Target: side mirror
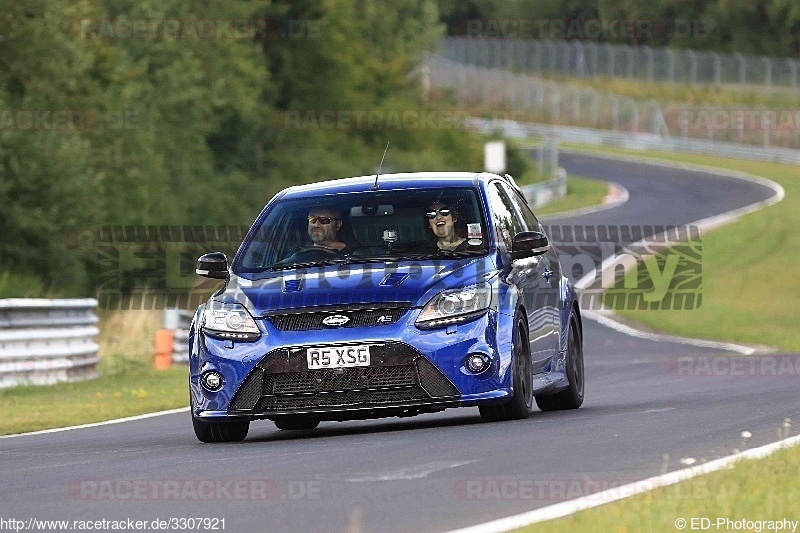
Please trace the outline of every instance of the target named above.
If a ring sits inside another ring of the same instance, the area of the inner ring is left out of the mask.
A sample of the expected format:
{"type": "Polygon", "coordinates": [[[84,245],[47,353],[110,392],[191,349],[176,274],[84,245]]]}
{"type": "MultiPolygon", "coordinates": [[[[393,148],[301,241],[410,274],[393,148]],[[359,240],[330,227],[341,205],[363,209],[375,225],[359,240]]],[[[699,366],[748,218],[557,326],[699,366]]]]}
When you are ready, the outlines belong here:
{"type": "Polygon", "coordinates": [[[550,248],[549,240],[544,233],[536,231],[521,232],[515,235],[512,240],[512,248],[511,253],[512,259],[520,259],[540,255],[546,253],[550,248]]]}
{"type": "Polygon", "coordinates": [[[200,257],[197,262],[196,267],[196,274],[213,279],[226,279],[228,275],[228,269],[227,258],[225,254],[221,252],[211,252],[200,257]]]}

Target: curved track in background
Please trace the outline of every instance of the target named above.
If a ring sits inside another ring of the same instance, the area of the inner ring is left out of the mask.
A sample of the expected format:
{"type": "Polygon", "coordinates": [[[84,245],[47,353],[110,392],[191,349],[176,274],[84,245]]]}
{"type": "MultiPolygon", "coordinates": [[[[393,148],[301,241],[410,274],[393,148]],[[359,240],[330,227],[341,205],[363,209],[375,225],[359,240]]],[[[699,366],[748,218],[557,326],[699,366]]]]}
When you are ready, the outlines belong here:
{"type": "MultiPolygon", "coordinates": [[[[225,531],[443,531],[499,518],[681,468],[679,458],[712,459],[727,455],[740,446],[743,429],[752,432],[748,447],[775,441],[776,429],[785,418],[800,418],[797,376],[769,377],[678,376],[667,362],[679,355],[714,356],[717,350],[625,336],[592,321],[585,321],[586,401],[580,410],[552,413],[534,412],[528,420],[489,424],[481,422],[476,409],[461,409],[407,419],[322,424],[316,431],[280,432],[269,422],[253,423],[248,439],[241,444],[201,445],[194,438],[187,412],[71,431],[0,439],[0,517],[76,520],[189,517],[225,517],[225,531]],[[164,493],[169,484],[178,485],[183,494],[164,493]],[[230,480],[245,481],[238,492],[231,489],[230,480]]],[[[548,220],[548,224],[684,224],[754,203],[775,193],[769,187],[705,173],[578,155],[561,155],[569,173],[617,182],[630,192],[630,200],[619,208],[565,219],[548,220]]]]}

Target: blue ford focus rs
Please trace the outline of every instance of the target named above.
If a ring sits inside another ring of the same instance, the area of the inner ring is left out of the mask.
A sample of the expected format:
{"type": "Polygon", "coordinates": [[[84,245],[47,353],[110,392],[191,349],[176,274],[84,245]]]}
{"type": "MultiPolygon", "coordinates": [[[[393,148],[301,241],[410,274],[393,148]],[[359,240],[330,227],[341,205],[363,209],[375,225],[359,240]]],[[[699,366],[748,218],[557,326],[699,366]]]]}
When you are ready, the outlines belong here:
{"type": "Polygon", "coordinates": [[[584,399],[584,378],[581,316],[574,289],[561,270],[555,249],[511,177],[484,173],[416,173],[357,177],[293,187],[279,193],[264,207],[230,264],[223,253],[211,252],[198,259],[197,274],[225,281],[209,300],[197,309],[190,332],[190,380],[192,424],[200,442],[240,441],[246,437],[251,421],[267,418],[285,430],[313,429],[321,422],[413,415],[475,405],[485,421],[527,418],[535,401],[542,411],[578,408],[584,399]]]}

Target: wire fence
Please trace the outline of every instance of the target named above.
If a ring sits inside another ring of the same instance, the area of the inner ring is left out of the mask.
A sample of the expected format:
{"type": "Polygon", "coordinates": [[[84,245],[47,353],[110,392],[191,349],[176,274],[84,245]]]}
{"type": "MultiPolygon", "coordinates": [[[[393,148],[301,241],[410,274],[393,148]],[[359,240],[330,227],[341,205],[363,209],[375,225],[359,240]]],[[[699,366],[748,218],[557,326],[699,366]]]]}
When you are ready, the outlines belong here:
{"type": "Polygon", "coordinates": [[[663,138],[694,139],[768,147],[795,149],[800,148],[800,109],[773,109],[762,107],[711,106],[707,105],[661,104],[653,100],[641,101],[586,87],[534,77],[504,68],[493,68],[456,61],[432,54],[429,61],[428,78],[425,82],[432,90],[443,89],[451,91],[460,108],[472,109],[488,118],[507,119],[524,123],[536,123],[589,128],[634,134],[652,134],[663,138]]]}
{"type": "Polygon", "coordinates": [[[762,86],[766,88],[779,87],[797,89],[800,61],[789,58],[774,58],[750,56],[736,53],[730,54],[602,43],[587,41],[557,41],[551,40],[464,38],[449,37],[443,40],[439,54],[445,58],[461,63],[481,67],[498,68],[541,75],[560,75],[572,77],[617,77],[661,82],[717,85],[732,84],[762,86]]]}

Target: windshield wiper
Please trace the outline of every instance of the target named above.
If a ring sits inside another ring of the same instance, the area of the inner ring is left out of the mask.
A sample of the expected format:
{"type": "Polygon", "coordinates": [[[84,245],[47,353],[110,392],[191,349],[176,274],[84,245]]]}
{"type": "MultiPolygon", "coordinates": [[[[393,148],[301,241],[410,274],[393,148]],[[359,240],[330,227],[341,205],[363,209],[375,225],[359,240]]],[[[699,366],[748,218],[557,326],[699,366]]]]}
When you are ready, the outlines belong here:
{"type": "Polygon", "coordinates": [[[464,257],[480,255],[487,253],[485,250],[479,250],[459,251],[445,250],[443,249],[438,252],[437,256],[458,257],[464,257]]]}
{"type": "Polygon", "coordinates": [[[397,254],[397,255],[365,257],[357,256],[350,256],[320,261],[310,261],[306,262],[292,263],[285,265],[275,264],[266,267],[252,268],[239,272],[250,274],[260,274],[266,272],[274,272],[298,268],[306,268],[318,266],[326,266],[352,264],[363,264],[390,263],[404,261],[413,261],[434,259],[443,257],[453,258],[470,257],[486,253],[483,251],[462,251],[458,252],[445,250],[440,250],[434,252],[419,254],[397,254]]]}
{"type": "Polygon", "coordinates": [[[310,261],[306,262],[292,263],[285,265],[278,265],[276,264],[262,269],[262,271],[279,271],[296,268],[307,268],[317,266],[328,266],[340,264],[345,264],[350,261],[346,258],[336,258],[338,259],[333,259],[321,261],[310,261]]]}

